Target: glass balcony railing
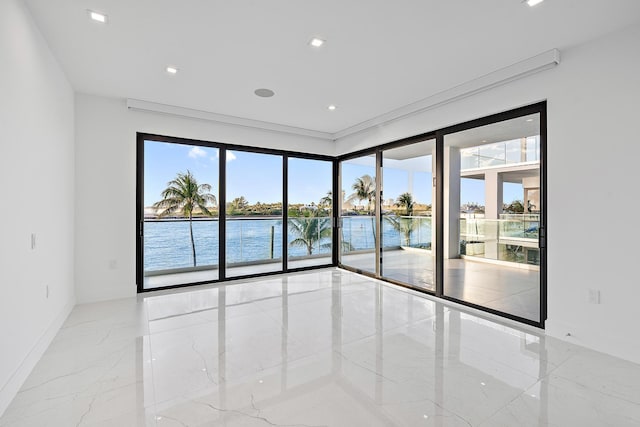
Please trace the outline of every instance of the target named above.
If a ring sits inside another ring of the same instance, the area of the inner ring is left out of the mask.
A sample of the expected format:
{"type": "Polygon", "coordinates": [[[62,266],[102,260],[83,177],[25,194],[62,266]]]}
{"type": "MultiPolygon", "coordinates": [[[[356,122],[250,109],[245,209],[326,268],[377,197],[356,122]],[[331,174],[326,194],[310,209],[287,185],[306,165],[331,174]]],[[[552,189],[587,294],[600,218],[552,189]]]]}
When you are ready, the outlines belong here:
{"type": "MultiPolygon", "coordinates": [[[[431,217],[423,216],[390,216],[384,215],[382,221],[382,249],[390,249],[404,247],[410,247],[426,249],[430,249],[432,240],[432,224],[431,217]]],[[[340,229],[343,245],[342,252],[375,251],[375,217],[363,215],[358,216],[341,216],[341,229],[340,229]]]]}
{"type": "MultiPolygon", "coordinates": [[[[331,244],[332,223],[330,217],[310,217],[290,218],[288,226],[288,245],[284,252],[282,246],[282,218],[263,218],[228,218],[226,222],[226,258],[228,267],[277,262],[282,260],[283,253],[291,258],[302,259],[330,255],[332,251],[331,244]]],[[[215,218],[193,219],[193,238],[196,255],[196,263],[194,267],[188,220],[177,219],[165,220],[144,220],[144,271],[146,275],[163,274],[178,271],[191,271],[218,268],[219,250],[219,220],[215,218]]]]}
{"type": "Polygon", "coordinates": [[[462,170],[475,169],[479,169],[524,163],[539,162],[540,158],[540,136],[534,136],[525,138],[483,145],[462,149],[460,150],[462,170]]]}
{"type": "Polygon", "coordinates": [[[228,266],[247,264],[254,264],[282,259],[282,218],[264,218],[227,218],[226,225],[226,262],[228,266]]]}
{"type": "Polygon", "coordinates": [[[192,223],[194,241],[196,256],[196,266],[194,266],[188,220],[178,219],[167,219],[157,220],[144,220],[144,273],[148,273],[195,269],[214,268],[218,267],[219,244],[218,239],[219,221],[215,219],[194,219],[192,223]]]}
{"type": "MultiPolygon", "coordinates": [[[[308,217],[290,218],[288,225],[288,244],[284,251],[282,245],[282,218],[229,218],[226,224],[226,261],[228,267],[279,262],[283,256],[298,260],[331,255],[332,251],[332,221],[330,217],[308,217]]],[[[165,220],[144,220],[144,275],[163,274],[178,271],[191,271],[218,268],[219,248],[219,219],[193,219],[192,223],[196,262],[194,266],[188,220],[177,219],[165,220]]],[[[460,254],[520,263],[539,264],[538,237],[539,216],[533,214],[503,215],[497,220],[460,218],[460,254]]],[[[384,216],[382,220],[382,250],[406,248],[432,249],[432,218],[427,216],[384,216]]],[[[375,216],[341,216],[342,253],[375,251],[375,216]]]]}
{"type": "Polygon", "coordinates": [[[539,214],[506,214],[497,219],[460,218],[460,254],[496,260],[536,265],[540,264],[538,244],[539,214]]]}
{"type": "Polygon", "coordinates": [[[288,255],[290,259],[294,258],[299,259],[322,255],[331,255],[332,251],[332,244],[333,222],[332,217],[297,217],[288,219],[288,255]]]}

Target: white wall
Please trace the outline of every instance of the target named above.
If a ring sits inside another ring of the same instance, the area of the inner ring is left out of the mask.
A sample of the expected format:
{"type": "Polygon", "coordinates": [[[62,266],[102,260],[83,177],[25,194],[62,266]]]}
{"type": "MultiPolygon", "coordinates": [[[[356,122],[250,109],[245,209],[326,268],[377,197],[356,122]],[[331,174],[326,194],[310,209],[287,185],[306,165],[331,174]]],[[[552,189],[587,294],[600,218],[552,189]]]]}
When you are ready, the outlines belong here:
{"type": "Polygon", "coordinates": [[[451,104],[337,141],[337,153],[343,153],[402,138],[543,100],[548,100],[548,313],[547,334],[568,340],[640,363],[640,289],[639,250],[640,230],[637,225],[637,197],[639,193],[640,135],[637,125],[640,101],[640,24],[592,42],[563,51],[561,64],[555,68],[451,104]],[[601,290],[601,305],[587,304],[588,288],[601,290]]]}
{"type": "Polygon", "coordinates": [[[266,147],[303,152],[333,154],[334,148],[333,142],[313,138],[222,124],[208,121],[183,118],[155,113],[127,110],[124,100],[76,94],[76,261],[75,266],[77,299],[80,303],[136,295],[135,274],[136,133],[141,132],[259,147],[266,147]],[[116,269],[108,268],[112,260],[116,260],[116,269]]]}
{"type": "Polygon", "coordinates": [[[2,0],[0,4],[0,130],[2,137],[0,148],[0,181],[4,187],[0,215],[0,415],[7,406],[74,305],[73,249],[74,237],[74,124],[73,91],[21,0],[2,0]],[[31,233],[36,233],[36,250],[31,250],[31,233]],[[46,285],[51,293],[46,297],[46,285]]]}

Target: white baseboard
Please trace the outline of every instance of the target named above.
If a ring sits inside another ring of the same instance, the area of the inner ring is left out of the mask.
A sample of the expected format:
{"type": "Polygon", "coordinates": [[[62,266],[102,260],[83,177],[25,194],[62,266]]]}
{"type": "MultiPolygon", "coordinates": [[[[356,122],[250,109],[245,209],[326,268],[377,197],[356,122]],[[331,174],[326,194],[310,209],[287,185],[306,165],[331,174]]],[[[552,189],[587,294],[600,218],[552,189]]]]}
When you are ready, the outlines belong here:
{"type": "Polygon", "coordinates": [[[41,336],[9,379],[0,390],[0,417],[1,417],[16,395],[29,375],[48,347],[62,326],[74,307],[76,302],[74,297],[63,309],[47,329],[41,336]]]}

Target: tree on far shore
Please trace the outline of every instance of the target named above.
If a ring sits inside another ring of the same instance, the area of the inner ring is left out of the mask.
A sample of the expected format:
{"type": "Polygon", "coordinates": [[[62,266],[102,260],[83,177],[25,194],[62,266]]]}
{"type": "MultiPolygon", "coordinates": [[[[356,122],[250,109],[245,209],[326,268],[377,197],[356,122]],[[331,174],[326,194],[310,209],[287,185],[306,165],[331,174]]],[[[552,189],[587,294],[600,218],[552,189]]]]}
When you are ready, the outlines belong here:
{"type": "Polygon", "coordinates": [[[188,169],[185,173],[178,173],[176,178],[167,183],[167,187],[161,194],[163,199],[152,206],[161,210],[158,217],[163,217],[180,213],[185,217],[189,219],[189,227],[193,261],[193,266],[196,267],[196,253],[192,225],[192,219],[196,207],[203,215],[212,216],[212,212],[208,209],[208,205],[215,207],[217,201],[215,196],[210,193],[212,187],[208,184],[198,184],[196,179],[188,169]]]}
{"type": "Polygon", "coordinates": [[[248,201],[247,201],[243,195],[232,200],[228,205],[231,209],[232,214],[233,212],[242,211],[248,207],[249,205],[248,201]]]}
{"type": "Polygon", "coordinates": [[[404,207],[406,210],[406,215],[409,216],[413,213],[414,203],[413,197],[412,197],[411,193],[407,192],[405,192],[400,195],[397,199],[395,205],[399,207],[404,207]]]}
{"type": "Polygon", "coordinates": [[[504,204],[503,207],[503,211],[506,213],[524,213],[524,207],[522,201],[518,200],[514,200],[509,204],[504,204]]]}

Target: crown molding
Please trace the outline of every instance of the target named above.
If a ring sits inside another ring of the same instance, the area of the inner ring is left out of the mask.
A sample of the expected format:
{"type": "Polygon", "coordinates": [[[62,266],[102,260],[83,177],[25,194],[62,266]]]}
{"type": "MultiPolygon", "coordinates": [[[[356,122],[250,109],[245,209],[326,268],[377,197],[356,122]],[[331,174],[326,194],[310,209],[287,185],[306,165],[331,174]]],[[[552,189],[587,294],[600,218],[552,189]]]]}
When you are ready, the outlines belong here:
{"type": "Polygon", "coordinates": [[[335,140],[367,130],[371,128],[386,125],[412,115],[442,106],[507,83],[556,66],[560,63],[560,51],[556,48],[543,53],[500,69],[433,95],[345,129],[333,134],[335,140]]]}
{"type": "Polygon", "coordinates": [[[216,122],[226,124],[276,132],[311,137],[327,140],[334,141],[332,133],[318,131],[262,121],[227,115],[182,107],[129,98],[126,101],[127,108],[131,110],[151,112],[170,115],[216,122]]]}

